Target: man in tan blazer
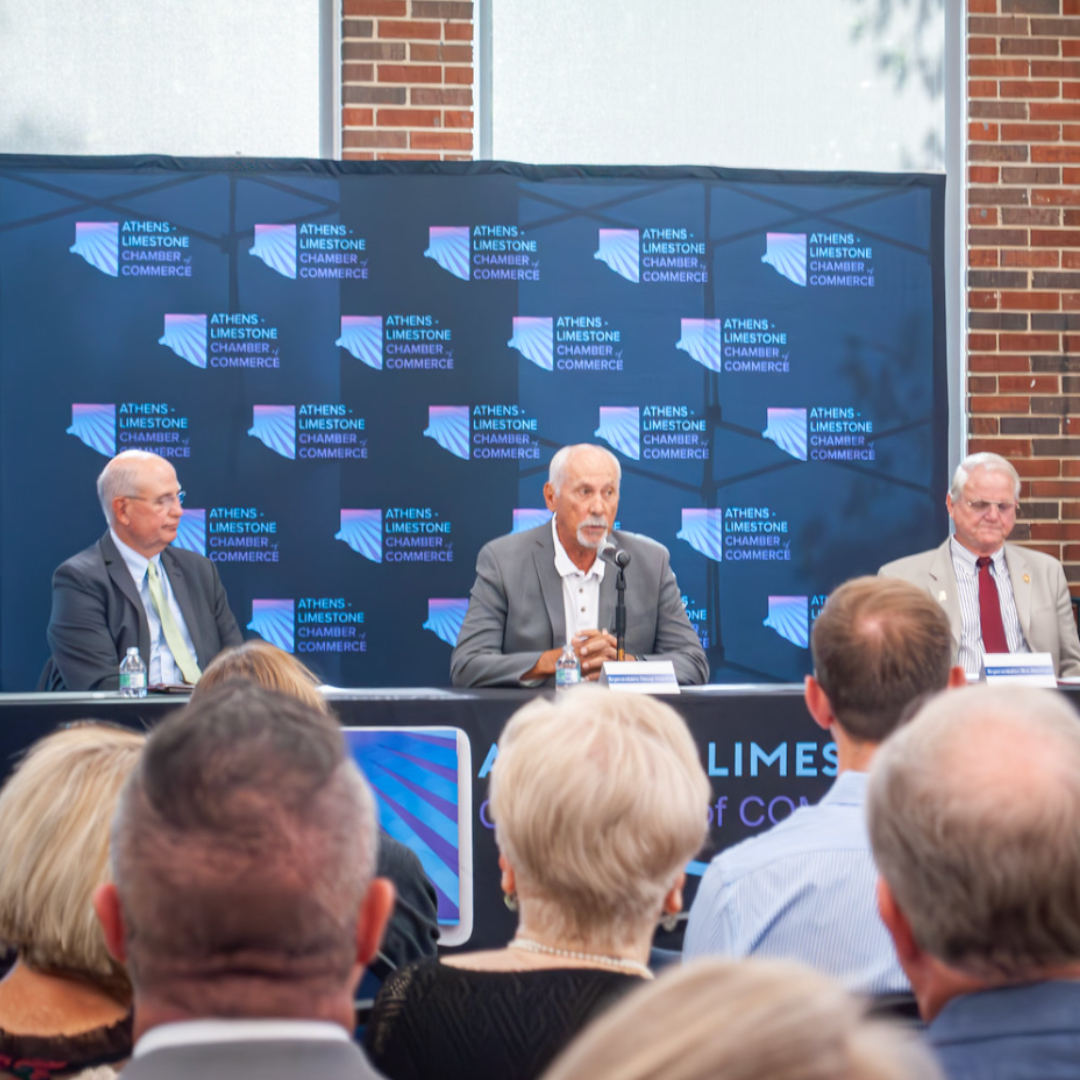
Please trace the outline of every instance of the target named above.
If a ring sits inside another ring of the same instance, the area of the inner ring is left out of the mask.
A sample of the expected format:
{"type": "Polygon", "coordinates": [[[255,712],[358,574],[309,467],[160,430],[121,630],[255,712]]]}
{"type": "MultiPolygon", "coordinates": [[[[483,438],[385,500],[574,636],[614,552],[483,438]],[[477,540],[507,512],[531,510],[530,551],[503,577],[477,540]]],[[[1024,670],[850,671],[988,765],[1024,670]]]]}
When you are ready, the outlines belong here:
{"type": "Polygon", "coordinates": [[[926,589],[942,606],[950,620],[956,660],[972,679],[980,676],[984,648],[980,618],[978,560],[987,558],[999,597],[1003,627],[1009,652],[1049,652],[1059,678],[1080,677],[1080,643],[1063,568],[1058,560],[1031,549],[1005,543],[1015,524],[1020,490],[1020,476],[1007,460],[995,454],[981,453],[968,456],[957,468],[945,502],[956,533],[937,548],[888,563],[879,570],[880,575],[904,579],[926,589]]]}

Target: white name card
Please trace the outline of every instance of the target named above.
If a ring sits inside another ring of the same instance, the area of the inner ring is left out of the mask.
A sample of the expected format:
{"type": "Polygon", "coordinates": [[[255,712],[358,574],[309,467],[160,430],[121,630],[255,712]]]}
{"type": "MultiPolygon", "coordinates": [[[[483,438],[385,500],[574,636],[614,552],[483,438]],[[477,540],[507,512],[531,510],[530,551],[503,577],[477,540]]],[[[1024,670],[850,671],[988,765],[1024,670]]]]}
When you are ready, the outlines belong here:
{"type": "Polygon", "coordinates": [[[1023,685],[1037,687],[1055,688],[1057,684],[1051,654],[1047,653],[1007,653],[1003,654],[985,654],[983,661],[983,672],[988,685],[1023,685]]]}
{"type": "Polygon", "coordinates": [[[613,691],[635,693],[658,694],[676,694],[680,692],[672,661],[605,661],[598,682],[613,691]]]}

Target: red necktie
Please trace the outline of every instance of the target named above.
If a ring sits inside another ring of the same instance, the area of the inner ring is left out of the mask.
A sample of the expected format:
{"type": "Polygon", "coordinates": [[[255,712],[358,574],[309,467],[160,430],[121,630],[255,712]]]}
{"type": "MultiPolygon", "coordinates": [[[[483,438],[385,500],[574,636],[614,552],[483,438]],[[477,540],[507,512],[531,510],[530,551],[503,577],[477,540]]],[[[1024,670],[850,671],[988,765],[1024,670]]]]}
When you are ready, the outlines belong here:
{"type": "Polygon", "coordinates": [[[1002,619],[1000,601],[996,583],[990,571],[992,560],[990,556],[977,557],[976,564],[979,571],[979,591],[981,634],[985,653],[1010,653],[1002,619]]]}

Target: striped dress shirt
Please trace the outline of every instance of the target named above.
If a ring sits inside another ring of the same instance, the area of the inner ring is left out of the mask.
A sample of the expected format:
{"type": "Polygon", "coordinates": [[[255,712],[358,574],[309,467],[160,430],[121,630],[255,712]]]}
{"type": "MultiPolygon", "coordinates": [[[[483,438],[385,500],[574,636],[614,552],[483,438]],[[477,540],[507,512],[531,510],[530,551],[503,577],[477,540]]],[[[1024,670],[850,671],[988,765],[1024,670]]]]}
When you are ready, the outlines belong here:
{"type": "Polygon", "coordinates": [[[737,958],[751,955],[800,961],[842,982],[850,991],[874,995],[910,992],[910,986],[896,958],[890,938],[877,912],[875,871],[863,811],[868,774],[849,770],[841,774],[817,806],[803,807],[766,832],[730,848],[713,859],[700,884],[690,912],[683,953],[685,959],[712,954],[737,958]]]}
{"type": "MultiPolygon", "coordinates": [[[[958,588],[958,598],[961,614],[961,637],[956,661],[964,669],[970,681],[980,679],[984,650],[982,641],[979,594],[979,577],[975,554],[959,543],[954,536],[950,544],[951,557],[958,588]]],[[[1030,652],[1023,635],[1003,546],[992,555],[991,572],[998,590],[1002,620],[1010,653],[1030,652]]]]}

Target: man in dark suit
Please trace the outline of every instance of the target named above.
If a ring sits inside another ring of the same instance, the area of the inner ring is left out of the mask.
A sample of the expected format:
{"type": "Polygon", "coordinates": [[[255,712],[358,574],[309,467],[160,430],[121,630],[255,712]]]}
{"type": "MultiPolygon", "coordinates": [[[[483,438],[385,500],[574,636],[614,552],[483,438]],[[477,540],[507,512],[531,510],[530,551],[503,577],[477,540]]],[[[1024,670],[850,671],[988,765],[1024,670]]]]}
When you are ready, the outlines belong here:
{"type": "Polygon", "coordinates": [[[149,685],[195,683],[203,669],[223,647],[239,644],[243,639],[214,564],[199,554],[171,548],[182,513],[182,493],[173,467],[166,459],[145,451],[129,450],[111,459],[97,480],[98,495],[110,529],[95,544],[63,563],[54,574],[51,614],[47,634],[52,656],[41,681],[42,690],[108,690],[118,688],[118,667],[130,647],[137,647],[147,667],[149,685]]]}
{"type": "Polygon", "coordinates": [[[618,508],[621,468],[615,456],[601,447],[583,444],[565,447],[553,457],[544,491],[546,505],[555,515],[552,523],[492,541],[480,551],[469,606],[450,662],[454,686],[539,686],[554,675],[556,662],[566,643],[571,641],[580,661],[583,679],[597,679],[604,661],[616,659],[616,639],[608,629],[614,625],[617,570],[596,557],[608,539],[631,556],[626,576],[626,659],[671,660],[680,684],[706,683],[709,673],[707,657],[687,616],[666,548],[645,536],[613,531],[618,508]]]}
{"type": "Polygon", "coordinates": [[[377,813],[372,792],[348,755],[337,722],[301,702],[243,682],[229,682],[169,717],[150,734],[141,760],[125,786],[114,821],[110,856],[113,882],[97,889],[94,904],[110,952],[128,968],[134,992],[134,1053],[124,1072],[127,1080],[169,1080],[192,1077],[271,1080],[300,1077],[378,1079],[378,1075],[350,1037],[354,1024],[353,993],[365,966],[373,959],[394,902],[393,885],[376,877],[377,813]]]}

